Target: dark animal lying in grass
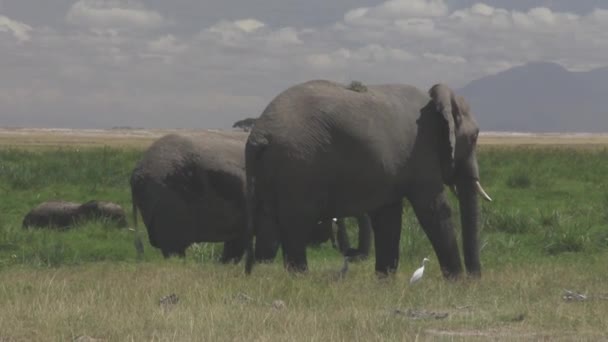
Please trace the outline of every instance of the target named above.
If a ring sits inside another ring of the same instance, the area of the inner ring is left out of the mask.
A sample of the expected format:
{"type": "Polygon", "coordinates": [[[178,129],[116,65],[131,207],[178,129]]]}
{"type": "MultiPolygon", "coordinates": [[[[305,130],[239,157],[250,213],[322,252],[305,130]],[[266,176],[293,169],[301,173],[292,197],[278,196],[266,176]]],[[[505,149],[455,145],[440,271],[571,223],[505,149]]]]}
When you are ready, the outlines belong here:
{"type": "Polygon", "coordinates": [[[120,227],[126,227],[127,225],[126,215],[125,212],[121,206],[112,202],[92,200],[81,205],[79,209],[83,218],[90,220],[91,219],[106,220],[120,227]]]}
{"type": "Polygon", "coordinates": [[[127,224],[125,212],[120,206],[112,202],[96,201],[90,201],[83,204],[59,200],[44,202],[33,209],[25,216],[22,225],[24,228],[31,227],[44,227],[64,229],[68,228],[85,221],[98,219],[107,221],[120,227],[125,227],[127,224]]]}

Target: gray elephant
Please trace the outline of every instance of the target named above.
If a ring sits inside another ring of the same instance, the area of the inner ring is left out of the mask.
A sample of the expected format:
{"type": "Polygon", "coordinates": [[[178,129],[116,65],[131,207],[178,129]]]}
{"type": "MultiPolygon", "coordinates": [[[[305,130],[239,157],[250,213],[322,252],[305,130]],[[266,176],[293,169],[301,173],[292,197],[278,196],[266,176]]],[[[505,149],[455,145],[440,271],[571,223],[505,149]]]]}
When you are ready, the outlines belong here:
{"type": "MultiPolygon", "coordinates": [[[[131,186],[134,218],[136,222],[138,208],[146,226],[151,245],[160,249],[165,257],[175,255],[183,257],[188,246],[196,242],[225,242],[221,262],[239,261],[244,253],[246,236],[244,148],[248,134],[241,132],[215,131],[206,131],[196,136],[190,137],[174,134],[167,135],[154,142],[144,154],[131,174],[131,186]]],[[[256,260],[267,261],[274,259],[278,246],[278,238],[274,235],[261,235],[256,238],[256,260]]],[[[314,235],[324,235],[318,229],[327,229],[327,225],[316,225],[307,239],[312,239],[314,235]]]]}
{"type": "Polygon", "coordinates": [[[349,261],[357,261],[367,259],[371,244],[371,222],[368,215],[365,214],[356,216],[357,223],[359,228],[358,233],[358,248],[351,248],[349,240],[346,231],[345,218],[335,218],[331,220],[319,221],[317,228],[310,234],[308,242],[309,245],[318,245],[330,240],[333,247],[338,249],[344,256],[349,257],[349,261]],[[337,227],[337,244],[336,242],[332,226],[334,223],[337,227]]]}
{"type": "Polygon", "coordinates": [[[126,227],[127,225],[126,214],[123,208],[118,204],[106,201],[92,200],[82,204],[79,208],[81,217],[88,220],[92,219],[105,220],[114,224],[120,227],[126,227]]]}
{"type": "Polygon", "coordinates": [[[96,201],[90,201],[83,204],[59,200],[55,200],[42,203],[30,211],[24,218],[22,225],[24,228],[33,227],[52,227],[62,229],[68,228],[83,221],[99,219],[106,220],[115,225],[122,227],[126,227],[126,216],[124,210],[118,205],[110,202],[96,201]]]}
{"type": "MultiPolygon", "coordinates": [[[[249,135],[245,152],[248,189],[248,236],[272,229],[278,229],[286,268],[295,271],[305,271],[308,265],[302,237],[307,235],[312,223],[332,217],[343,217],[368,212],[373,226],[376,259],[375,268],[378,274],[385,275],[396,270],[398,265],[403,203],[403,198],[408,199],[423,229],[431,242],[445,278],[458,277],[462,272],[462,265],[444,185],[455,186],[460,204],[465,265],[469,274],[479,276],[481,271],[478,241],[479,212],[478,193],[490,200],[481,187],[475,150],[479,130],[464,99],[456,96],[446,85],[437,84],[426,93],[409,85],[377,85],[356,91],[335,82],[317,80],[294,86],[279,94],[266,108],[249,135]],[[269,216],[278,222],[277,226],[263,225],[269,216]]],[[[251,273],[253,244],[247,243],[246,273],[251,273]]]]}
{"type": "Polygon", "coordinates": [[[244,167],[243,147],[247,137],[247,133],[233,132],[205,131],[199,135],[190,137],[174,134],[167,135],[154,142],[147,150],[132,172],[130,181],[135,220],[138,208],[148,232],[150,244],[160,249],[165,257],[173,255],[184,256],[188,246],[196,242],[224,242],[223,262],[240,260],[244,249],[245,216],[241,214],[244,210],[244,167]]]}

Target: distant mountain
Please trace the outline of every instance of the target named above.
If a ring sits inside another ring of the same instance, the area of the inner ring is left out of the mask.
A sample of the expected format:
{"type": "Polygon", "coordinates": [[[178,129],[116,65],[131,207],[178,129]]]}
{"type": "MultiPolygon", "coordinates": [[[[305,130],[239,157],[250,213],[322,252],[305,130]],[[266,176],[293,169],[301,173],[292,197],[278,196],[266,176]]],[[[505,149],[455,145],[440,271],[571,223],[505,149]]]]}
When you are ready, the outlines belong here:
{"type": "Polygon", "coordinates": [[[473,81],[456,92],[466,98],[469,103],[481,129],[485,131],[563,132],[608,132],[608,67],[585,72],[570,72],[558,64],[543,62],[535,62],[509,69],[503,72],[473,81]]]}

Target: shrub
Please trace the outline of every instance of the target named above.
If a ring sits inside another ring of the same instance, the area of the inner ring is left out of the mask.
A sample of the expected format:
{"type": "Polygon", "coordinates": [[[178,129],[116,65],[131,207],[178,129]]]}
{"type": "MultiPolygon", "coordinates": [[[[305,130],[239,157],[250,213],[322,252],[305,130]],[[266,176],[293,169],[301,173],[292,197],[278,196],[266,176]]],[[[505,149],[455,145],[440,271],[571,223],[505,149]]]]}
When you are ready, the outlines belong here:
{"type": "Polygon", "coordinates": [[[529,232],[532,224],[532,220],[518,210],[512,210],[510,211],[491,211],[484,214],[485,219],[484,222],[484,228],[495,231],[512,234],[521,234],[529,232]]]}
{"type": "Polygon", "coordinates": [[[367,90],[367,88],[362,82],[358,81],[352,81],[347,88],[348,89],[357,92],[366,92],[367,90]]]}
{"type": "Polygon", "coordinates": [[[557,211],[553,211],[550,215],[541,215],[541,224],[545,229],[543,238],[544,244],[544,251],[550,255],[554,255],[566,252],[582,252],[590,241],[589,230],[585,228],[578,222],[572,222],[569,218],[564,216],[557,211]]]}

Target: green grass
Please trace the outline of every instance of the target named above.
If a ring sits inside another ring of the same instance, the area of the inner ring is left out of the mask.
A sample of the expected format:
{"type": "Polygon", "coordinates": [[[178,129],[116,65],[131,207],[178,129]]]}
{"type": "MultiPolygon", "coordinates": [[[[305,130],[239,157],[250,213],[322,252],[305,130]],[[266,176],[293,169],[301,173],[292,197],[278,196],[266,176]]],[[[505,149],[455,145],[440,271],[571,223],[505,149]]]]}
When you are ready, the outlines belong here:
{"type": "MultiPolygon", "coordinates": [[[[409,207],[405,205],[401,245],[401,264],[395,280],[378,281],[373,274],[373,259],[352,266],[346,280],[333,279],[342,262],[337,252],[327,244],[308,250],[310,272],[303,276],[288,275],[282,268],[280,258],[272,264],[256,266],[252,277],[244,277],[242,265],[220,265],[221,244],[200,243],[188,249],[186,260],[163,259],[159,251],[148,245],[144,227],[139,227],[146,243],[144,260],[137,259],[133,245],[134,232],[105,226],[103,222],[91,222],[66,232],[21,228],[22,217],[36,204],[53,198],[81,202],[93,199],[114,201],[122,206],[132,220],[128,176],[143,151],[134,149],[70,148],[36,150],[0,149],[0,340],[68,340],[81,334],[111,340],[320,340],[508,339],[595,340],[608,332],[608,301],[596,299],[578,303],[566,303],[561,297],[564,288],[592,295],[606,294],[608,249],[608,150],[598,149],[481,147],[479,155],[482,185],[495,201],[482,204],[481,255],[484,275],[480,281],[465,280],[454,283],[444,281],[429,243],[409,207]],[[407,308],[449,313],[445,320],[414,320],[392,311],[407,308]],[[423,281],[416,286],[407,286],[407,279],[425,256],[431,256],[423,281]],[[174,309],[164,313],[158,306],[158,298],[175,292],[181,299],[174,309]],[[275,310],[269,304],[277,298],[286,302],[285,309],[275,310]]],[[[450,193],[455,222],[459,222],[457,203],[450,193]]],[[[348,221],[352,244],[356,235],[353,219],[348,221]]]]}

